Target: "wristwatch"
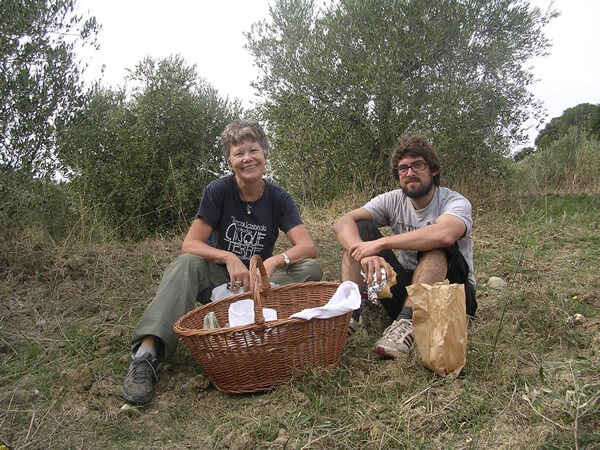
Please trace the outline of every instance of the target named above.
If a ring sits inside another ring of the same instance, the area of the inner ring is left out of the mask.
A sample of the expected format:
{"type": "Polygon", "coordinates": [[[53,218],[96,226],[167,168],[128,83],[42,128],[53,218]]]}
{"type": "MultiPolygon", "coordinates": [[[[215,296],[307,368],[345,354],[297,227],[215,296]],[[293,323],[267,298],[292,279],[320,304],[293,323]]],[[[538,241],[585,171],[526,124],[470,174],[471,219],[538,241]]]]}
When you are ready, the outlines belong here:
{"type": "Polygon", "coordinates": [[[290,264],[290,260],[288,256],[284,253],[282,253],[283,258],[284,262],[284,269],[287,269],[290,264]]]}

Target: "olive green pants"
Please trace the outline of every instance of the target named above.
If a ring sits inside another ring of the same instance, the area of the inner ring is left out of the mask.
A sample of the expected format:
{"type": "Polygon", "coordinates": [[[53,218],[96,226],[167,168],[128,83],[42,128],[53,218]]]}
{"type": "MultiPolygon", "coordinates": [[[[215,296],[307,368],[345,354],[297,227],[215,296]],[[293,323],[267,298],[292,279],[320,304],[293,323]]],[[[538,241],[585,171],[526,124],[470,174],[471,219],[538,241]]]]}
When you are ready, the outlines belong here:
{"type": "MultiPolygon", "coordinates": [[[[143,314],[134,331],[131,341],[132,349],[134,353],[144,337],[150,335],[157,337],[162,341],[163,345],[158,351],[158,357],[162,360],[168,360],[174,355],[179,337],[172,329],[173,325],[181,316],[195,307],[197,302],[208,303],[213,289],[217,286],[229,282],[229,274],[224,266],[208,262],[195,255],[183,254],[173,261],[167,268],[162,278],[156,295],[143,314]]],[[[272,282],[281,285],[310,281],[319,281],[322,276],[322,268],[315,259],[307,259],[291,265],[285,270],[277,269],[271,278],[272,282]]]]}

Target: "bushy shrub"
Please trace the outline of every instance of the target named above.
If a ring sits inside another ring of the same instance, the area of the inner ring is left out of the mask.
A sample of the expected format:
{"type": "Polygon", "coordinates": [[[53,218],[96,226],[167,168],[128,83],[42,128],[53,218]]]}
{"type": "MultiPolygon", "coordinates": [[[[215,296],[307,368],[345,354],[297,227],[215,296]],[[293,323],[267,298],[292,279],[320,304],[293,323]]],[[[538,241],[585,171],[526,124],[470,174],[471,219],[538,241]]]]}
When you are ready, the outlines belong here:
{"type": "Polygon", "coordinates": [[[179,55],[159,60],[147,58],[137,65],[130,78],[136,83],[132,92],[98,87],[91,92],[85,107],[59,129],[57,155],[65,169],[81,213],[88,212],[108,223],[118,236],[129,239],[142,239],[149,235],[187,228],[198,206],[203,189],[211,181],[222,174],[223,162],[219,136],[226,125],[241,115],[240,102],[221,98],[216,90],[199,76],[195,66],[189,66],[179,55]]]}

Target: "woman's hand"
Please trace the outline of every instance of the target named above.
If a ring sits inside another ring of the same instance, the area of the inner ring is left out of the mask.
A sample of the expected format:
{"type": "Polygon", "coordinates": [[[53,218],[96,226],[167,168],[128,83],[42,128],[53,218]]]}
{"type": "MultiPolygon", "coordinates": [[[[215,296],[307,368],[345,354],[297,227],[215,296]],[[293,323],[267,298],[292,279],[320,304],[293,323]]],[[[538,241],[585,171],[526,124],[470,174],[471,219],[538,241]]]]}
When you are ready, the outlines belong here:
{"type": "Polygon", "coordinates": [[[264,266],[268,276],[270,280],[271,278],[274,273],[279,267],[279,263],[280,263],[282,259],[281,255],[275,255],[270,257],[263,261],[264,266]]]}
{"type": "Polygon", "coordinates": [[[250,285],[249,272],[248,268],[244,264],[234,253],[230,253],[225,262],[230,279],[230,290],[236,294],[242,287],[242,292],[249,290],[250,285]]]}

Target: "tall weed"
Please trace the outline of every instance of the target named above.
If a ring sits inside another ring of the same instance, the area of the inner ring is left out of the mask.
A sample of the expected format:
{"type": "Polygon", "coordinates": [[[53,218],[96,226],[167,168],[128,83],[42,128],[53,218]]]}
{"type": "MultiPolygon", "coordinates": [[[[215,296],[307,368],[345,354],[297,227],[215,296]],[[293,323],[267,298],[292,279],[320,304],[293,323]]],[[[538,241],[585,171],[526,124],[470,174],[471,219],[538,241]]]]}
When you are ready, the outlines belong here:
{"type": "Polygon", "coordinates": [[[543,194],[557,193],[568,194],[595,193],[600,191],[600,142],[596,139],[589,137],[581,128],[571,127],[567,133],[556,141],[541,149],[533,155],[519,163],[518,166],[525,184],[532,193],[543,194]]]}
{"type": "Polygon", "coordinates": [[[52,235],[58,235],[66,228],[68,220],[62,213],[68,202],[61,185],[46,179],[33,178],[31,175],[19,172],[6,167],[0,167],[0,227],[2,231],[0,240],[9,240],[13,237],[20,235],[23,230],[33,227],[42,228],[52,235]]]}
{"type": "Polygon", "coordinates": [[[87,247],[96,244],[106,245],[117,241],[116,233],[112,227],[107,224],[104,213],[98,206],[89,205],[72,190],[69,183],[33,177],[29,174],[19,172],[6,167],[0,167],[0,236],[0,274],[5,280],[22,281],[35,277],[54,260],[70,253],[73,248],[87,247]]]}

